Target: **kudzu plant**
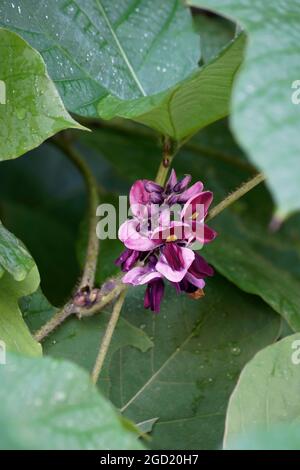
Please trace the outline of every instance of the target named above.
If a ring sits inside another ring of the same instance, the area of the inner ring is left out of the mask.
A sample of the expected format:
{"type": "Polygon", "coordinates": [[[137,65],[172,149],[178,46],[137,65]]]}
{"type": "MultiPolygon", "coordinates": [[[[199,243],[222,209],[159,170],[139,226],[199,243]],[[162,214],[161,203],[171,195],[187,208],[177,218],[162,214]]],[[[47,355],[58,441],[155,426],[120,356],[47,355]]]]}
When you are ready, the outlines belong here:
{"type": "Polygon", "coordinates": [[[300,323],[300,198],[299,87],[300,79],[299,40],[300,2],[296,0],[186,0],[80,0],[74,1],[0,0],[0,406],[0,449],[13,449],[299,449],[300,323]]]}

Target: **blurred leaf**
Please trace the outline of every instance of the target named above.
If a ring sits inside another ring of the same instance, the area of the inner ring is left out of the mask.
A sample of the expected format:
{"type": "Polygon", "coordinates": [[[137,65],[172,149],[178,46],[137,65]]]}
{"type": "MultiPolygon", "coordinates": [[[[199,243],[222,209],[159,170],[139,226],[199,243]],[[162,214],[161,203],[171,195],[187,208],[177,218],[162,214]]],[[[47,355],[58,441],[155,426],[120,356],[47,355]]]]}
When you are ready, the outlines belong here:
{"type": "Polygon", "coordinates": [[[153,428],[151,446],[155,449],[210,449],[219,447],[222,439],[225,412],[228,399],[242,367],[259,349],[275,340],[278,334],[279,320],[268,307],[255,297],[247,296],[223,279],[217,276],[207,282],[206,297],[200,301],[190,300],[187,295],[177,296],[173,288],[167,288],[160,315],[155,315],[143,308],[143,296],[144,288],[131,288],[121,315],[152,338],[154,345],[148,352],[142,353],[135,349],[126,347],[121,349],[114,356],[110,373],[112,387],[110,396],[113,402],[127,417],[137,423],[149,420],[156,416],[158,419],[153,428]]]}
{"type": "Polygon", "coordinates": [[[160,92],[183,79],[196,68],[200,55],[198,37],[194,31],[190,14],[178,0],[126,0],[118,3],[107,0],[88,0],[45,2],[37,0],[17,0],[13,3],[8,0],[2,0],[0,9],[1,23],[20,32],[28,42],[41,52],[46,63],[51,77],[55,82],[67,108],[81,115],[97,115],[97,102],[110,92],[122,99],[131,99],[160,92]]]}
{"type": "Polygon", "coordinates": [[[269,0],[262,2],[258,0],[251,1],[245,0],[188,0],[188,4],[215,11],[238,22],[248,32],[249,38],[245,61],[235,85],[232,107],[232,126],[237,138],[252,160],[267,176],[269,185],[281,215],[284,216],[300,208],[299,186],[300,170],[299,156],[300,148],[298,133],[300,118],[299,109],[292,101],[293,90],[292,85],[300,75],[299,48],[300,33],[297,25],[300,19],[300,4],[292,0],[283,0],[276,2],[269,0]]]}
{"type": "Polygon", "coordinates": [[[41,347],[32,337],[23,319],[18,305],[18,301],[22,296],[30,294],[37,289],[40,281],[38,271],[33,260],[27,251],[16,237],[7,231],[0,222],[0,259],[2,271],[2,275],[0,279],[0,340],[5,342],[6,350],[13,351],[32,356],[41,355],[41,347]]]}
{"type": "Polygon", "coordinates": [[[6,229],[0,221],[0,265],[2,272],[6,271],[17,281],[21,281],[25,279],[27,275],[31,270],[34,266],[34,262],[32,258],[24,247],[22,243],[11,233],[6,229]]]}
{"type": "Polygon", "coordinates": [[[292,425],[287,423],[284,425],[271,426],[270,429],[263,430],[256,428],[255,431],[247,432],[232,442],[230,447],[235,450],[300,450],[300,429],[299,424],[292,425]]]}
{"type": "MultiPolygon", "coordinates": [[[[276,427],[283,425],[288,433],[285,437],[281,433],[281,439],[275,436],[270,448],[295,448],[295,438],[299,433],[299,427],[296,435],[289,441],[296,428],[295,425],[299,426],[300,412],[298,394],[300,383],[299,367],[300,334],[295,334],[284,339],[277,343],[266,348],[258,353],[246,366],[242,372],[238,383],[231,397],[227,413],[226,430],[224,441],[224,448],[231,449],[237,439],[242,442],[253,434],[257,438],[256,433],[266,433],[268,449],[273,428],[276,432],[276,427]]],[[[264,447],[263,440],[258,448],[264,447]]],[[[299,449],[299,438],[296,449],[299,449]]]]}
{"type": "Polygon", "coordinates": [[[9,355],[7,365],[0,369],[1,386],[0,391],[0,445],[1,449],[25,450],[42,449],[61,450],[109,450],[114,449],[123,450],[142,449],[135,434],[123,426],[122,422],[110,403],[105,400],[91,383],[86,373],[73,364],[48,358],[32,359],[9,355]]]}
{"type": "Polygon", "coordinates": [[[221,49],[225,47],[233,38],[235,33],[235,28],[234,24],[227,20],[213,15],[208,15],[203,12],[196,13],[193,17],[194,23],[199,34],[202,54],[202,59],[205,64],[218,55],[221,49]]]}
{"type": "Polygon", "coordinates": [[[72,119],[65,109],[55,88],[47,73],[46,68],[41,56],[16,34],[7,30],[0,28],[0,39],[1,43],[0,58],[0,80],[5,84],[4,95],[4,100],[0,102],[0,160],[6,160],[18,157],[31,149],[36,147],[49,137],[65,128],[83,128],[72,119]]]}
{"type": "Polygon", "coordinates": [[[211,62],[192,74],[189,78],[161,93],[154,96],[138,98],[129,102],[114,96],[110,96],[100,101],[98,109],[101,118],[110,119],[117,116],[137,121],[179,141],[194,134],[203,127],[227,115],[229,111],[229,103],[233,78],[242,60],[245,39],[242,34],[225,49],[211,62]]]}

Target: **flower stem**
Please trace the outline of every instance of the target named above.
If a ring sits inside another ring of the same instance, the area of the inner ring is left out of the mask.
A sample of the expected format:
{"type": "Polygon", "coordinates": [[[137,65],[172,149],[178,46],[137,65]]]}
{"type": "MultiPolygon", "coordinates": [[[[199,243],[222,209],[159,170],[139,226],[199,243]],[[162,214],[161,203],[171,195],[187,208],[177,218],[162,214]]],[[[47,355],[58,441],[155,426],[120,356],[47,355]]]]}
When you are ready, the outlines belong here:
{"type": "Polygon", "coordinates": [[[66,139],[56,138],[51,141],[64,152],[75,165],[82,175],[85,181],[88,192],[89,216],[89,229],[88,242],[84,267],[81,279],[78,288],[69,301],[44,325],[34,334],[34,338],[40,342],[51,333],[73,313],[78,313],[78,308],[74,303],[75,295],[81,290],[88,287],[91,291],[94,285],[95,275],[98,260],[99,248],[99,241],[97,237],[96,230],[97,221],[96,216],[96,211],[99,203],[97,182],[94,177],[88,166],[77,151],[66,139]]]}
{"type": "Polygon", "coordinates": [[[100,374],[108,351],[114,331],[118,321],[123,304],[125,300],[126,294],[126,288],[120,295],[114,306],[107,328],[101,343],[99,351],[91,376],[92,381],[95,385],[98,380],[100,374]]]}
{"type": "Polygon", "coordinates": [[[208,215],[206,220],[208,221],[219,215],[222,211],[235,202],[243,196],[252,189],[265,180],[265,176],[261,173],[258,173],[257,175],[245,183],[241,185],[238,189],[230,194],[222,201],[210,211],[208,215]]]}
{"type": "Polygon", "coordinates": [[[72,305],[70,304],[66,304],[61,310],[57,311],[53,317],[37,331],[34,335],[35,340],[39,342],[40,342],[45,338],[52,332],[62,323],[73,313],[72,305]]]}
{"type": "Polygon", "coordinates": [[[163,151],[162,160],[160,165],[155,179],[156,183],[162,186],[164,186],[165,183],[169,172],[172,161],[176,154],[177,149],[174,141],[172,141],[169,137],[165,136],[163,139],[163,151]]]}
{"type": "Polygon", "coordinates": [[[98,189],[97,181],[87,165],[77,150],[66,141],[56,139],[52,141],[65,153],[78,169],[82,175],[85,181],[88,193],[89,217],[89,227],[88,242],[84,268],[80,283],[79,289],[81,288],[88,287],[93,288],[94,283],[99,251],[99,241],[96,232],[97,220],[96,215],[96,211],[99,204],[98,189]]]}

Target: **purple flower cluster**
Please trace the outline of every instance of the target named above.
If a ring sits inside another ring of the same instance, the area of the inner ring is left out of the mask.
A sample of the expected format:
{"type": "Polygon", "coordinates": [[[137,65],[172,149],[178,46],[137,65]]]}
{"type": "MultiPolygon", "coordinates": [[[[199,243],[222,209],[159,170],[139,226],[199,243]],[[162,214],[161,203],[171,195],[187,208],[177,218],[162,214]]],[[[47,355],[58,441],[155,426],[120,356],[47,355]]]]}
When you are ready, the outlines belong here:
{"type": "Polygon", "coordinates": [[[204,222],[214,195],[209,191],[203,191],[203,185],[200,181],[189,187],[192,177],[188,175],[178,181],[174,169],[170,176],[164,188],[151,180],[139,180],[134,183],[130,192],[130,206],[133,217],[122,224],[119,230],[119,238],[124,244],[126,249],[115,262],[126,273],[123,278],[123,282],[134,285],[140,285],[147,284],[144,301],[144,306],[155,312],[159,312],[160,304],[164,294],[164,278],[176,287],[177,292],[185,292],[197,298],[203,295],[202,290],[205,285],[205,277],[213,275],[213,270],[201,256],[192,249],[197,241],[200,246],[213,240],[216,236],[216,232],[207,226],[204,222]]]}

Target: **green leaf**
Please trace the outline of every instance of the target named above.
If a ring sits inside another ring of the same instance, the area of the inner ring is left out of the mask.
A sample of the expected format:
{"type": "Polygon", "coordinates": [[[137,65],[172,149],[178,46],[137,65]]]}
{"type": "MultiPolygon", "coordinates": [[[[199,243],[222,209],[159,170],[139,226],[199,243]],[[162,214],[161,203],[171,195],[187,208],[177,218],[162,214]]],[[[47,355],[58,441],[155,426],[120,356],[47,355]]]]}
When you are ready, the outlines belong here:
{"type": "Polygon", "coordinates": [[[300,429],[299,424],[296,423],[292,425],[287,423],[283,425],[272,426],[268,429],[263,430],[256,428],[255,431],[247,432],[240,436],[231,443],[231,447],[235,450],[300,450],[300,429]]]}
{"type": "Polygon", "coordinates": [[[0,55],[0,79],[5,85],[5,92],[4,99],[0,103],[0,154],[0,161],[15,158],[38,146],[46,139],[63,129],[72,128],[85,129],[76,123],[66,111],[54,85],[48,76],[45,65],[41,56],[16,34],[10,31],[0,28],[0,40],[1,44],[0,55]]]}
{"type": "Polygon", "coordinates": [[[32,356],[41,355],[41,347],[32,337],[23,319],[18,305],[18,301],[22,296],[30,294],[35,291],[38,287],[40,280],[38,271],[33,260],[27,251],[16,237],[6,230],[0,222],[0,260],[2,271],[2,275],[0,278],[0,340],[5,342],[6,350],[13,351],[32,356]]]}
{"type": "Polygon", "coordinates": [[[44,2],[37,0],[17,0],[13,3],[8,0],[3,0],[0,9],[1,23],[21,33],[30,44],[41,52],[46,63],[51,77],[55,82],[67,108],[78,114],[97,116],[97,104],[101,98],[110,93],[124,99],[131,99],[160,92],[184,78],[197,67],[200,56],[198,35],[194,32],[190,12],[177,0],[126,0],[118,3],[107,0],[88,0],[44,2]]]}
{"type": "Polygon", "coordinates": [[[121,450],[142,449],[137,440],[137,434],[125,427],[110,403],[103,398],[92,384],[87,374],[76,366],[69,363],[48,358],[30,359],[17,356],[9,355],[8,364],[0,369],[1,386],[0,391],[0,445],[1,449],[60,450],[107,450],[116,449],[121,450]]]}
{"type": "Polygon", "coordinates": [[[23,281],[34,266],[34,262],[32,258],[19,240],[3,226],[3,225],[0,221],[0,265],[4,271],[6,271],[11,274],[13,278],[17,281],[23,281]]]}
{"type": "Polygon", "coordinates": [[[110,398],[126,417],[137,423],[158,417],[153,429],[151,447],[158,449],[205,449],[218,448],[221,442],[224,424],[224,418],[227,402],[241,369],[252,356],[265,345],[273,342],[278,333],[279,320],[268,307],[255,297],[247,296],[223,279],[217,276],[207,282],[206,298],[197,301],[189,299],[187,295],[177,296],[173,287],[167,288],[160,315],[155,315],[143,308],[143,296],[144,288],[131,288],[121,315],[152,337],[154,347],[144,354],[133,348],[123,348],[114,355],[110,372],[111,386],[110,398]]]}
{"type": "Polygon", "coordinates": [[[248,31],[249,38],[245,61],[234,88],[232,107],[232,127],[237,138],[253,162],[266,174],[272,194],[277,204],[280,215],[284,216],[300,208],[299,186],[300,170],[299,155],[300,147],[298,133],[300,118],[299,107],[292,102],[293,84],[300,74],[299,47],[300,33],[296,26],[300,19],[300,4],[292,0],[284,0],[280,2],[255,0],[250,2],[246,0],[188,0],[188,4],[213,10],[238,22],[248,31]]]}
{"type": "MultiPolygon", "coordinates": [[[[67,359],[75,362],[90,371],[93,367],[100,344],[108,323],[111,314],[109,310],[97,315],[84,319],[79,320],[75,318],[70,319],[65,323],[47,339],[43,343],[43,348],[45,353],[55,357],[67,359]]],[[[101,384],[104,391],[108,393],[110,385],[107,369],[113,353],[122,347],[129,345],[144,352],[153,346],[152,342],[144,331],[140,330],[123,318],[121,318],[114,333],[111,345],[101,377],[101,384]]],[[[40,291],[39,291],[22,300],[21,306],[24,317],[31,330],[35,331],[54,315],[56,309],[52,307],[40,291]]]]}
{"type": "MultiPolygon", "coordinates": [[[[245,367],[230,400],[226,420],[226,432],[224,440],[224,448],[230,449],[238,439],[242,442],[244,438],[248,438],[247,434],[255,433],[256,431],[268,433],[278,426],[285,426],[289,434],[293,434],[299,425],[300,411],[298,393],[300,384],[299,363],[300,334],[295,334],[284,339],[279,342],[260,351],[245,367]]],[[[281,441],[286,443],[286,438],[281,441]]],[[[297,447],[299,450],[299,439],[297,447]]]]}
{"type": "Polygon", "coordinates": [[[193,17],[196,28],[200,36],[200,40],[202,56],[202,60],[205,64],[218,55],[221,49],[227,45],[233,38],[235,34],[235,28],[234,24],[227,20],[216,16],[209,16],[202,12],[200,13],[197,12],[193,17]]]}
{"type": "Polygon", "coordinates": [[[201,68],[185,80],[164,92],[154,96],[139,98],[130,102],[121,100],[113,96],[109,96],[100,102],[98,108],[100,116],[105,119],[110,119],[116,116],[133,120],[148,126],[179,141],[194,134],[203,127],[227,115],[229,111],[230,96],[233,78],[242,60],[245,39],[242,34],[225,49],[211,62],[201,68]]]}

